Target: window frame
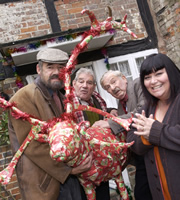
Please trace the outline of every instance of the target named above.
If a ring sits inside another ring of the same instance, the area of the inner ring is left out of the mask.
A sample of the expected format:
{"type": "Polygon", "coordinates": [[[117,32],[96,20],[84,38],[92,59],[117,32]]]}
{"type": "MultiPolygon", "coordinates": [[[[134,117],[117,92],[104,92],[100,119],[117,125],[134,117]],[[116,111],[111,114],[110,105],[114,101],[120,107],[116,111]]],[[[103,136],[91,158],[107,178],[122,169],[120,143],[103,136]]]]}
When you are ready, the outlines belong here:
{"type": "Polygon", "coordinates": [[[149,55],[153,54],[154,53],[158,53],[158,50],[156,49],[149,49],[151,50],[147,50],[135,53],[125,55],[112,58],[109,58],[109,64],[113,64],[115,63],[128,61],[129,65],[132,75],[133,80],[139,77],[139,73],[138,68],[136,61],[137,57],[138,58],[144,57],[144,59],[149,55]]]}

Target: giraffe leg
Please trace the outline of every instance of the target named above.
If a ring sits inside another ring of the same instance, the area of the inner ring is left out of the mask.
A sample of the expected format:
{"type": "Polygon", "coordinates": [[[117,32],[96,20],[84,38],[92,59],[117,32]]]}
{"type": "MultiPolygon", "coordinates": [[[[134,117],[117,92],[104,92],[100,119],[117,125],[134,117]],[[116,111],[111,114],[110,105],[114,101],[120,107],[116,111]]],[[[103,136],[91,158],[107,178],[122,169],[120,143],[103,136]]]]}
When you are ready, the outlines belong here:
{"type": "Polygon", "coordinates": [[[117,185],[117,187],[120,193],[120,198],[121,196],[122,200],[129,200],[129,198],[127,190],[125,186],[124,181],[122,175],[122,174],[121,172],[117,179],[115,179],[115,181],[117,185]]]}
{"type": "Polygon", "coordinates": [[[0,172],[0,183],[4,185],[8,184],[11,178],[15,168],[18,162],[18,161],[26,148],[29,144],[32,139],[34,138],[34,134],[31,128],[31,130],[26,138],[18,150],[15,154],[13,158],[9,164],[4,170],[0,172]]]}
{"type": "Polygon", "coordinates": [[[91,182],[90,181],[79,178],[79,180],[84,189],[87,199],[88,200],[96,200],[96,198],[95,185],[91,182]]]}

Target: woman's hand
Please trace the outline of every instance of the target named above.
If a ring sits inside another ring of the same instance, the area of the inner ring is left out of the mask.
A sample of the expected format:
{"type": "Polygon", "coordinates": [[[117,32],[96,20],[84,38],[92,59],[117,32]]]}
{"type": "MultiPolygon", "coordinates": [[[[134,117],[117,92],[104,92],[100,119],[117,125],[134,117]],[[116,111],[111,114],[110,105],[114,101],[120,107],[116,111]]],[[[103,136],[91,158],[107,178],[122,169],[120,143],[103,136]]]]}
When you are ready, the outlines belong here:
{"type": "Polygon", "coordinates": [[[145,112],[143,109],[142,114],[137,113],[135,114],[137,118],[132,118],[133,121],[132,126],[138,130],[133,133],[137,135],[142,135],[143,137],[149,141],[149,136],[152,125],[155,120],[154,121],[152,113],[149,117],[150,118],[146,118],[145,116],[145,112]]]}

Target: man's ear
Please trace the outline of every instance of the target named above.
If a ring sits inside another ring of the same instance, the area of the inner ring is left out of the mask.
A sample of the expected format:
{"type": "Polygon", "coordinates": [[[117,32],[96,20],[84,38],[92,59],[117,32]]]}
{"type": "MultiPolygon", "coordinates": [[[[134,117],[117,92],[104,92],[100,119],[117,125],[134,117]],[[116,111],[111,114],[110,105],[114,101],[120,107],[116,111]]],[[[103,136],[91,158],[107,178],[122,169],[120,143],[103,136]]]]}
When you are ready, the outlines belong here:
{"type": "Polygon", "coordinates": [[[122,79],[126,80],[127,83],[127,80],[126,75],[125,77],[123,74],[122,79]]]}
{"type": "Polygon", "coordinates": [[[36,70],[39,75],[41,70],[38,63],[36,66],[36,70]]]}
{"type": "Polygon", "coordinates": [[[126,79],[126,76],[123,75],[122,78],[125,79],[126,79]]]}
{"type": "Polygon", "coordinates": [[[74,79],[72,82],[73,88],[76,82],[74,79]]]}

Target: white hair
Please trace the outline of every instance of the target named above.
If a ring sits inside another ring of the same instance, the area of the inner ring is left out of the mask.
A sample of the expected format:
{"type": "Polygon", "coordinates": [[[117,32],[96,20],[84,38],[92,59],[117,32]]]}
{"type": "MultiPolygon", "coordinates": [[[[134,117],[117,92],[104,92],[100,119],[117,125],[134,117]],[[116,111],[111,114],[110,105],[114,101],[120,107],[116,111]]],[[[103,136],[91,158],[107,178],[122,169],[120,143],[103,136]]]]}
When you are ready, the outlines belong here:
{"type": "Polygon", "coordinates": [[[101,78],[100,81],[100,83],[103,89],[105,89],[104,86],[104,82],[107,80],[105,79],[111,75],[113,75],[119,77],[123,77],[124,76],[120,71],[116,70],[117,71],[110,70],[106,72],[105,72],[101,78]]]}
{"type": "Polygon", "coordinates": [[[76,72],[75,79],[73,80],[77,81],[77,80],[80,75],[80,74],[84,73],[92,76],[93,77],[94,85],[96,83],[95,78],[94,72],[90,69],[86,68],[81,68],[76,72]]]}

